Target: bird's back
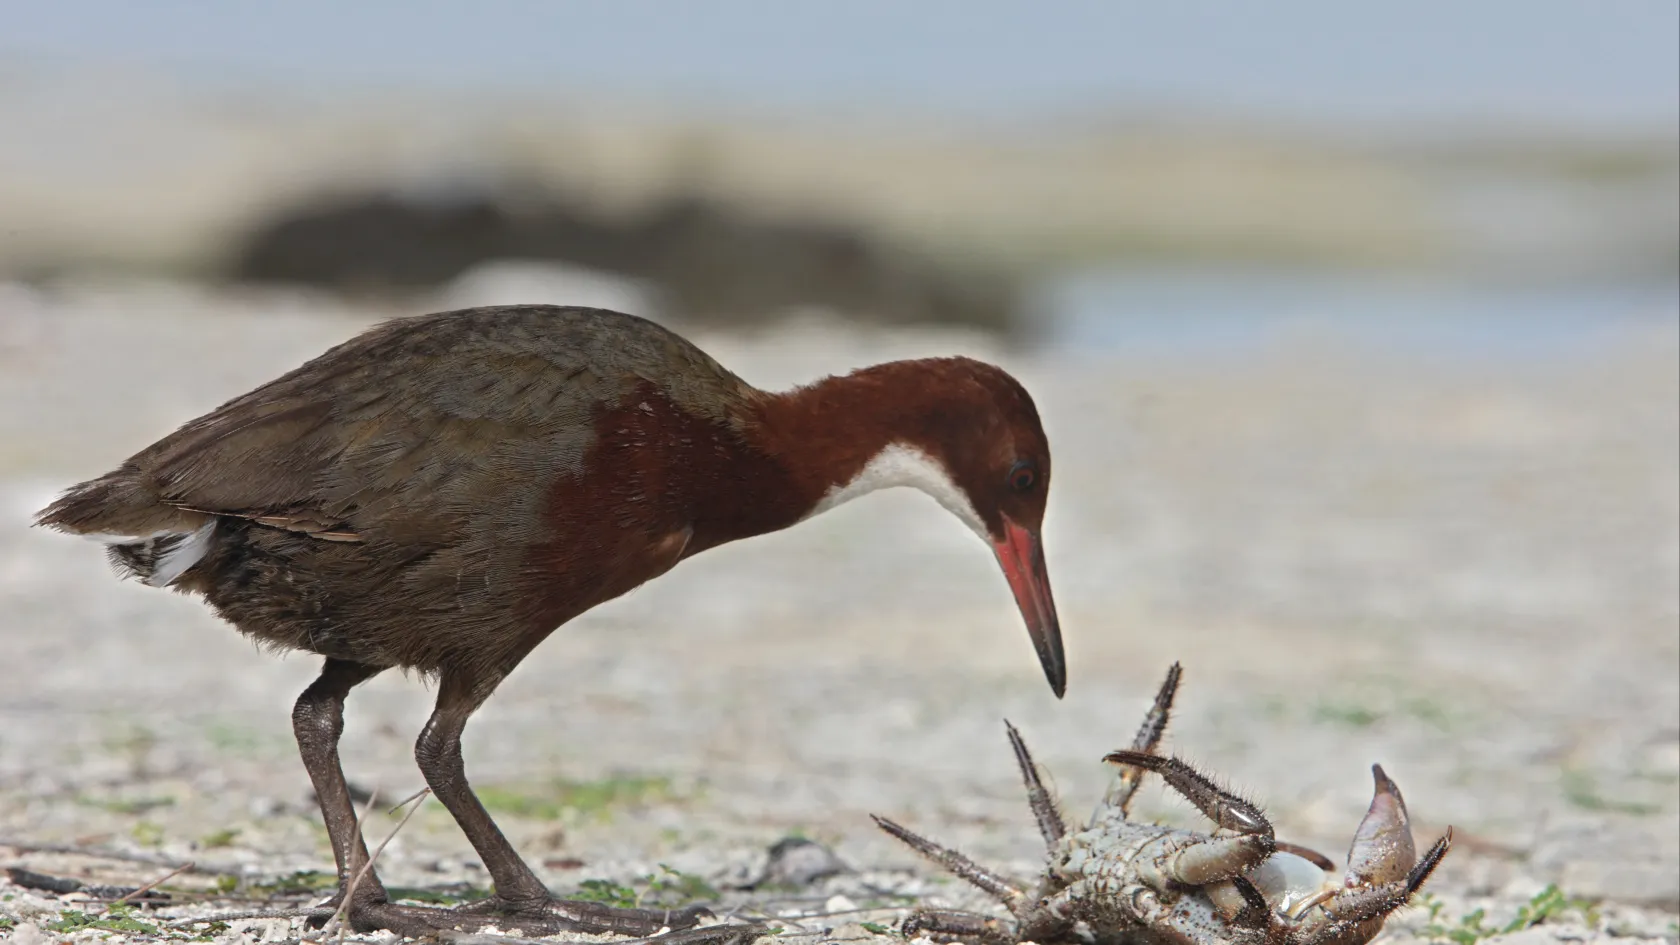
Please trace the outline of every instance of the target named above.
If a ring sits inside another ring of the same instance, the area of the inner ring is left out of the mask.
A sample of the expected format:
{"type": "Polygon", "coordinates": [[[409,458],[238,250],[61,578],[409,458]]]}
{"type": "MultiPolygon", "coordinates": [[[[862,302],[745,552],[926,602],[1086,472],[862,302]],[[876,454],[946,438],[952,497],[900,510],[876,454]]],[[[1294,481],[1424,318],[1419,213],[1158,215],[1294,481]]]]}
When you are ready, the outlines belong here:
{"type": "Polygon", "coordinates": [[[470,497],[475,504],[500,498],[517,482],[548,471],[578,467],[591,445],[593,413],[602,405],[613,406],[640,382],[652,382],[687,412],[727,424],[752,389],[686,340],[644,319],[605,310],[532,305],[470,309],[386,322],[180,428],[132,457],[114,472],[75,487],[40,515],[39,523],[71,532],[136,537],[199,527],[207,515],[234,515],[331,537],[372,532],[392,538],[446,532],[468,498],[462,489],[489,490],[470,497]]]}

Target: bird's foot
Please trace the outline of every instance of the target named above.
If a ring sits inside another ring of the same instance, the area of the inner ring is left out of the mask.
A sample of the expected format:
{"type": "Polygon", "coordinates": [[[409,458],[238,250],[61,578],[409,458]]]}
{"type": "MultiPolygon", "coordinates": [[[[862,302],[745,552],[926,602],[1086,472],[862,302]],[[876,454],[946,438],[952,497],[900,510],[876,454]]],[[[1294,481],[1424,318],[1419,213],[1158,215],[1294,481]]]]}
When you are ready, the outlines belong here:
{"type": "Polygon", "coordinates": [[[617,934],[645,938],[666,929],[674,931],[694,928],[702,919],[712,917],[711,911],[700,905],[671,910],[616,907],[594,902],[550,898],[534,900],[516,901],[493,897],[451,909],[451,914],[480,925],[493,923],[505,929],[518,929],[528,935],[574,932],[592,934],[617,934]]]}
{"type": "MultiPolygon", "coordinates": [[[[435,935],[439,930],[460,930],[461,923],[450,910],[433,907],[400,905],[387,902],[382,893],[376,897],[357,896],[341,917],[343,925],[358,933],[389,931],[405,937],[418,937],[435,935]]],[[[306,921],[309,928],[322,928],[342,909],[343,898],[341,893],[312,909],[306,921]]]]}
{"type": "MultiPolygon", "coordinates": [[[[514,902],[493,898],[452,908],[404,905],[358,897],[341,917],[344,925],[357,932],[389,931],[403,937],[428,938],[444,931],[474,932],[491,929],[529,936],[543,936],[562,933],[615,934],[642,938],[661,933],[673,945],[748,945],[770,930],[761,924],[716,924],[702,928],[697,923],[713,914],[703,907],[693,906],[679,910],[618,908],[591,902],[550,899],[533,902],[514,902]]],[[[313,929],[323,926],[339,911],[340,896],[312,910],[308,923],[313,929]]]]}

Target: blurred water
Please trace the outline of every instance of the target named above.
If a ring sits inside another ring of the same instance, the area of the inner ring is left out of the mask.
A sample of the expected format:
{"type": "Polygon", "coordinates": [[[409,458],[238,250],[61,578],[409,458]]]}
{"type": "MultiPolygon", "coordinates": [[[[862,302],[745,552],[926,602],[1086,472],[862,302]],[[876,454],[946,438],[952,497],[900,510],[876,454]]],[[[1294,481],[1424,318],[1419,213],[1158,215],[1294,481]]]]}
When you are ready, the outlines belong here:
{"type": "Polygon", "coordinates": [[[1036,306],[1050,320],[1050,345],[1060,354],[1072,356],[1121,348],[1133,354],[1239,355],[1287,338],[1339,339],[1418,356],[1488,358],[1544,358],[1573,356],[1628,339],[1630,332],[1653,331],[1680,320],[1680,284],[1662,281],[1557,285],[1401,280],[1302,269],[1211,267],[1096,270],[1057,280],[1044,287],[1036,306]]]}

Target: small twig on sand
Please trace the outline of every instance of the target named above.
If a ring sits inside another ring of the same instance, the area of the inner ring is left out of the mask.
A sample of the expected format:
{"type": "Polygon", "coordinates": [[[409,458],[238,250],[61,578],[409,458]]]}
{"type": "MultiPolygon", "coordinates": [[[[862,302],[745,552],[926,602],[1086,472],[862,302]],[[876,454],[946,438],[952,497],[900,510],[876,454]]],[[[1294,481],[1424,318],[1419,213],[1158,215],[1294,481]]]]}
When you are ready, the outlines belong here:
{"type": "Polygon", "coordinates": [[[175,920],[164,923],[164,927],[172,929],[185,929],[197,924],[205,924],[219,922],[229,922],[245,920],[257,920],[306,918],[319,914],[322,910],[300,908],[285,910],[260,910],[232,913],[222,913],[175,920]]]}
{"type": "MultiPolygon", "coordinates": [[[[156,854],[126,851],[100,846],[31,842],[20,838],[0,837],[0,847],[12,849],[20,853],[42,853],[79,856],[174,868],[184,866],[182,861],[156,854]]],[[[200,874],[238,874],[242,868],[233,864],[201,863],[186,863],[189,872],[200,874]]]]}
{"type": "Polygon", "coordinates": [[[763,923],[749,922],[721,924],[668,932],[640,939],[633,939],[614,945],[746,945],[770,933],[772,927],[763,923]]]}
{"type": "Polygon", "coordinates": [[[904,912],[906,907],[898,906],[879,907],[875,906],[866,906],[842,910],[806,913],[786,914],[771,913],[759,906],[759,911],[763,913],[767,918],[782,921],[797,922],[812,919],[830,918],[851,915],[882,912],[904,912]]]}
{"type": "MultiPolygon", "coordinates": [[[[704,927],[667,932],[643,938],[614,940],[608,945],[746,945],[771,932],[771,927],[761,923],[719,924],[704,927]]],[[[553,945],[553,939],[531,939],[492,933],[466,933],[440,929],[436,934],[440,940],[453,945],[553,945]]]]}
{"type": "MultiPolygon", "coordinates": [[[[77,879],[44,874],[21,868],[6,868],[5,873],[12,883],[22,887],[49,892],[59,895],[71,893],[82,893],[96,900],[106,900],[143,894],[145,890],[132,887],[85,883],[77,879]]],[[[172,900],[170,895],[156,892],[150,899],[155,902],[172,900]]]]}
{"type": "Polygon", "coordinates": [[[171,871],[147,884],[141,886],[113,901],[110,905],[118,905],[126,903],[142,895],[155,888],[162,883],[190,869],[195,865],[191,861],[177,867],[171,871]]]}
{"type": "Polygon", "coordinates": [[[392,806],[387,812],[389,816],[395,816],[395,814],[406,806],[420,799],[431,792],[430,787],[425,787],[414,793],[392,806]]]}
{"type": "MultiPolygon", "coordinates": [[[[806,903],[825,903],[833,897],[830,893],[818,895],[786,895],[751,899],[750,904],[757,908],[766,909],[784,904],[795,905],[806,903]]],[[[863,883],[860,888],[869,895],[879,899],[895,899],[913,903],[918,899],[916,895],[898,892],[871,884],[863,883]]],[[[901,906],[883,906],[880,911],[904,908],[901,906]]]]}
{"type": "MultiPolygon", "coordinates": [[[[384,846],[383,842],[368,861],[351,876],[350,881],[342,891],[343,895],[338,907],[323,925],[318,941],[324,942],[334,929],[342,927],[342,921],[349,908],[356,888],[365,873],[384,846]]],[[[364,826],[373,806],[379,798],[379,789],[376,785],[369,793],[361,811],[354,824],[356,838],[360,844],[365,844],[365,835],[364,826]]],[[[407,822],[405,817],[397,829],[407,822]]],[[[342,931],[339,936],[341,945],[343,937],[342,931]]],[[[306,937],[300,941],[307,941],[306,937]]]]}
{"type": "MultiPolygon", "coordinates": [[[[417,793],[411,800],[415,801],[401,820],[379,844],[351,878],[337,910],[324,926],[317,941],[324,942],[333,930],[339,929],[342,942],[342,929],[345,917],[352,904],[357,887],[374,866],[384,849],[420,808],[425,797],[431,793],[429,786],[417,793]]],[[[375,798],[370,798],[369,804],[365,806],[356,826],[359,833],[375,798]]]]}

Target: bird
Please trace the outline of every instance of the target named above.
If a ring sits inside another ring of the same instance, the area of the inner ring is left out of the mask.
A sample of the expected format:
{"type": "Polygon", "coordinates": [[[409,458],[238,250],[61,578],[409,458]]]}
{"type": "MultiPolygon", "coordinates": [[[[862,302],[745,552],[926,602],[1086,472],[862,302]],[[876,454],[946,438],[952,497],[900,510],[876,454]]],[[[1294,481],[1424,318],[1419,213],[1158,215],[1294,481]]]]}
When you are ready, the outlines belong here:
{"type": "Polygon", "coordinates": [[[303,651],[325,658],[320,673],[295,702],[292,719],[301,759],[314,786],[335,858],[339,886],[314,919],[341,908],[352,928],[414,934],[496,921],[529,931],[641,934],[699,923],[704,910],[664,913],[555,898],[518,854],[472,791],[462,759],[461,736],[468,719],[527,655],[561,625],[714,547],[786,528],[875,490],[908,485],[930,496],[993,548],[1055,697],[1065,694],[1067,665],[1040,537],[1052,471],[1048,441],[1026,388],[1000,367],[961,356],[885,362],[776,393],[755,388],[675,332],[649,319],[597,308],[522,303],[391,318],[179,428],[104,475],[73,486],[37,515],[36,524],[100,541],[119,574],[202,599],[241,633],[268,648],[303,651]],[[495,884],[492,898],[453,910],[392,904],[368,857],[338,754],[345,698],[354,687],[393,667],[433,681],[436,703],[415,744],[416,766],[474,847],[495,884]]]}

